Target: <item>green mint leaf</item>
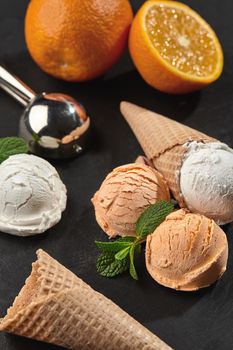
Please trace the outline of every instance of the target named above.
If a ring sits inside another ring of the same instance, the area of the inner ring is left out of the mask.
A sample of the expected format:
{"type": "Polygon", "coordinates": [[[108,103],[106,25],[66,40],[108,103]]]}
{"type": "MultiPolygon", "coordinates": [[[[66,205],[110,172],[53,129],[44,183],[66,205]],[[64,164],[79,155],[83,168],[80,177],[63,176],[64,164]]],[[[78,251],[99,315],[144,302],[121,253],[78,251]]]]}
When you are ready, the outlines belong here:
{"type": "Polygon", "coordinates": [[[116,240],[118,242],[134,242],[136,238],[137,237],[127,236],[123,236],[125,237],[121,237],[116,240]]]}
{"type": "Polygon", "coordinates": [[[127,254],[128,256],[130,250],[133,243],[127,243],[130,245],[125,248],[121,250],[117,253],[115,255],[115,259],[118,260],[122,260],[127,257],[127,254]]]}
{"type": "Polygon", "coordinates": [[[38,134],[34,133],[32,136],[32,137],[35,142],[39,142],[41,138],[38,134]]]}
{"type": "Polygon", "coordinates": [[[116,276],[126,271],[129,267],[129,261],[128,257],[122,260],[116,260],[115,258],[115,254],[110,252],[104,252],[98,257],[96,266],[98,271],[102,276],[111,278],[116,276]]]}
{"type": "Polygon", "coordinates": [[[7,137],[5,138],[0,138],[0,163],[1,163],[5,160],[12,155],[23,153],[27,153],[28,151],[28,147],[26,142],[22,139],[18,137],[7,137]]]}
{"type": "Polygon", "coordinates": [[[116,253],[127,247],[129,247],[135,239],[135,237],[130,237],[126,236],[128,237],[122,237],[114,241],[107,242],[95,241],[95,243],[99,249],[100,248],[103,251],[116,253]]]}
{"type": "Polygon", "coordinates": [[[173,203],[161,200],[154,204],[148,207],[141,215],[137,221],[136,226],[136,232],[139,237],[145,237],[149,234],[153,232],[165,219],[167,215],[171,213],[173,211],[174,207],[173,203]]]}
{"type": "Polygon", "coordinates": [[[138,276],[134,265],[134,257],[135,249],[135,245],[132,245],[130,249],[129,258],[130,256],[130,265],[129,270],[130,274],[133,279],[138,280],[138,276]]]}

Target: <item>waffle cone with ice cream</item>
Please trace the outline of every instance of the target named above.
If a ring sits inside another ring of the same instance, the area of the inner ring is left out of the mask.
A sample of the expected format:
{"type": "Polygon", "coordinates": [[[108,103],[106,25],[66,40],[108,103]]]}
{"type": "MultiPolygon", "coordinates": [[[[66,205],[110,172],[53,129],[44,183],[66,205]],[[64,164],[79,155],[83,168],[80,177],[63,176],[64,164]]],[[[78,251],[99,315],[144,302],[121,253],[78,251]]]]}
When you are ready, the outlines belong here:
{"type": "Polygon", "coordinates": [[[130,349],[152,350],[157,349],[169,349],[171,348],[130,316],[118,306],[101,294],[95,291],[88,285],[42,250],[37,251],[38,260],[33,265],[31,274],[26,281],[24,286],[15,300],[12,307],[9,308],[6,316],[0,321],[0,330],[26,337],[59,345],[71,349],[99,350],[130,349]]]}
{"type": "Polygon", "coordinates": [[[154,167],[163,174],[174,197],[177,201],[180,207],[185,207],[194,212],[198,212],[212,218],[220,224],[233,221],[233,182],[232,168],[233,164],[233,150],[226,145],[213,138],[198,131],[168,118],[128,102],[122,102],[120,106],[121,112],[133,131],[148,159],[153,162],[154,167]],[[188,169],[184,175],[182,175],[183,166],[190,153],[195,154],[196,158],[184,170],[188,169]],[[183,191],[181,187],[183,181],[188,182],[187,191],[183,191]],[[194,188],[198,182],[200,188],[198,191],[194,188]],[[201,169],[199,173],[195,173],[199,165],[201,169]],[[200,152],[200,159],[197,158],[197,152],[200,152]],[[207,167],[209,160],[211,164],[207,167]]]}

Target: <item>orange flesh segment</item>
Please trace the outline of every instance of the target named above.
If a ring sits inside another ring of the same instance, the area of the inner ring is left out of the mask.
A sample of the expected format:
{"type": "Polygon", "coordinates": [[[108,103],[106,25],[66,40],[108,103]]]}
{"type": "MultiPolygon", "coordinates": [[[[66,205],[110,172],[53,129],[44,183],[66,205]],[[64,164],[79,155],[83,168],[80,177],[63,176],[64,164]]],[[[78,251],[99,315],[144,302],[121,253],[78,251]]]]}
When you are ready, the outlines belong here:
{"type": "Polygon", "coordinates": [[[218,59],[218,54],[215,42],[211,32],[194,17],[187,13],[183,10],[178,8],[173,8],[159,4],[151,7],[146,16],[146,26],[147,32],[152,43],[163,60],[164,60],[176,69],[188,75],[200,77],[207,77],[211,75],[216,71],[218,59]]]}

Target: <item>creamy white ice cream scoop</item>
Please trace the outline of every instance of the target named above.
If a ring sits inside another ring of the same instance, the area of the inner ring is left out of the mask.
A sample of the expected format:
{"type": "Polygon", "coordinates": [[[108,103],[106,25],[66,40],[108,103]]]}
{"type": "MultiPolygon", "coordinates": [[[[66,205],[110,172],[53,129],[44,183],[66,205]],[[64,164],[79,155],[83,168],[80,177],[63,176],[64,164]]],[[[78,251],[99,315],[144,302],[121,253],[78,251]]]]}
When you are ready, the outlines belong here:
{"type": "Polygon", "coordinates": [[[34,155],[22,154],[18,154],[10,157],[0,165],[0,231],[20,236],[27,236],[41,233],[53,226],[61,219],[61,214],[64,210],[66,206],[66,187],[62,182],[55,168],[45,160],[34,155]]]}
{"type": "Polygon", "coordinates": [[[187,206],[192,212],[201,213],[214,219],[219,224],[224,224],[233,221],[233,150],[223,143],[218,142],[204,143],[194,141],[188,144],[188,149],[185,155],[182,166],[180,170],[180,189],[187,206]]]}

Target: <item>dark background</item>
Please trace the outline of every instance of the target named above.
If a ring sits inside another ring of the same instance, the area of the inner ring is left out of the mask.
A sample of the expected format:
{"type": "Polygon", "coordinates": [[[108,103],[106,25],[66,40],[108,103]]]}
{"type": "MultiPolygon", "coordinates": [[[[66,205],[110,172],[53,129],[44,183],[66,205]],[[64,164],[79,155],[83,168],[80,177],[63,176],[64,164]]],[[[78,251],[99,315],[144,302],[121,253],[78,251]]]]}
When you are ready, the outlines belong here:
{"type": "MultiPolygon", "coordinates": [[[[177,292],[160,286],[150,278],[145,269],[143,255],[138,265],[140,281],[136,282],[127,275],[114,279],[105,279],[96,273],[95,263],[98,252],[94,244],[95,239],[104,240],[105,236],[96,223],[90,199],[99,186],[104,177],[116,166],[133,161],[141,150],[135,138],[119,112],[119,104],[122,99],[134,102],[176,119],[211,135],[233,146],[233,127],[232,123],[233,105],[233,71],[232,67],[233,53],[233,24],[232,17],[233,5],[232,0],[216,0],[206,1],[200,0],[184,1],[195,9],[214,27],[221,41],[225,56],[225,65],[222,77],[211,86],[200,92],[183,96],[170,96],[159,92],[146,85],[134,69],[127,54],[115,68],[104,77],[88,83],[68,83],[52,78],[41,71],[32,60],[26,50],[23,31],[24,17],[28,1],[24,0],[0,0],[0,61],[27,83],[36,91],[61,92],[70,94],[85,104],[90,111],[94,131],[91,146],[87,153],[74,160],[54,163],[68,189],[68,201],[67,208],[60,223],[44,234],[30,238],[20,238],[4,234],[0,234],[0,315],[4,316],[7,308],[11,303],[23,284],[26,277],[30,274],[31,264],[35,259],[35,250],[42,248],[82,278],[93,287],[113,300],[130,314],[176,349],[233,349],[233,279],[232,275],[233,253],[232,224],[224,227],[228,237],[230,251],[228,268],[222,279],[213,286],[195,293],[177,292]]],[[[22,107],[0,90],[0,136],[12,136],[17,134],[18,123],[22,107]]],[[[59,347],[1,333],[0,338],[0,350],[55,350],[59,347]]],[[[143,1],[131,1],[135,11],[143,1]]]]}

